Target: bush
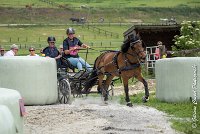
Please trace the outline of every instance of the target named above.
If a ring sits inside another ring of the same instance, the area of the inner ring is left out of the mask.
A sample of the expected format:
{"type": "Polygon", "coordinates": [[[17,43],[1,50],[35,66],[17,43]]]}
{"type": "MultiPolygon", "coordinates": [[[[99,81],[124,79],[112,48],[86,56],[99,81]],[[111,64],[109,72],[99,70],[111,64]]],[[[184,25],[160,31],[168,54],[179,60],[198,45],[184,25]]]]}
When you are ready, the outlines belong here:
{"type": "Polygon", "coordinates": [[[175,36],[175,45],[171,47],[174,51],[185,50],[197,48],[200,48],[200,21],[183,21],[181,24],[181,32],[180,30],[181,35],[179,36],[175,36]]]}

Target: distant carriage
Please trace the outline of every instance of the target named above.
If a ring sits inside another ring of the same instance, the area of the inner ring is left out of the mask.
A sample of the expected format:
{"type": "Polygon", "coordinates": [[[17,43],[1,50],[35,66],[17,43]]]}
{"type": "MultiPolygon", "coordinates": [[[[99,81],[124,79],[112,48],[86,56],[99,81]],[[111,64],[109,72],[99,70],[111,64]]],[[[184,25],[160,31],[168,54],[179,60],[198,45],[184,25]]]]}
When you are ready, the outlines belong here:
{"type": "Polygon", "coordinates": [[[71,18],[69,19],[73,22],[71,23],[81,23],[82,24],[86,22],[86,20],[83,16],[82,18],[71,18]]]}

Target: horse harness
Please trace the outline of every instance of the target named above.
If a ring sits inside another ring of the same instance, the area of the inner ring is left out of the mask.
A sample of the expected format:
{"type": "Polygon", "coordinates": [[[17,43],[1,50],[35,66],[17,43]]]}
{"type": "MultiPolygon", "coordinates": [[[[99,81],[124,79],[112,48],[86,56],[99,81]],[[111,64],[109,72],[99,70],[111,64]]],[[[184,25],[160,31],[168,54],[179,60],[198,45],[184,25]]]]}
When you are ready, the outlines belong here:
{"type": "MultiPolygon", "coordinates": [[[[133,54],[126,52],[127,53],[123,53],[120,51],[116,51],[110,50],[105,53],[104,54],[108,53],[109,52],[116,52],[115,56],[114,56],[112,61],[103,66],[100,67],[96,70],[99,70],[104,67],[110,64],[114,64],[116,66],[117,70],[112,72],[105,72],[106,75],[111,75],[111,73],[115,73],[116,72],[120,74],[121,74],[122,71],[126,71],[131,70],[137,68],[141,66],[140,61],[138,57],[138,54],[144,51],[140,51],[133,54]],[[122,53],[123,56],[125,60],[125,63],[126,65],[122,67],[119,67],[118,62],[118,60],[117,60],[120,53],[122,53]],[[136,56],[138,60],[138,63],[134,63],[129,60],[127,56],[128,55],[132,55],[130,56],[134,57],[136,56]]],[[[133,45],[140,41],[141,40],[137,40],[137,41],[131,43],[130,46],[133,51],[133,45]]]]}
{"type": "Polygon", "coordinates": [[[125,64],[127,65],[124,66],[119,68],[118,61],[117,59],[119,55],[121,52],[120,50],[119,52],[117,52],[113,58],[113,62],[117,69],[117,71],[120,75],[122,71],[126,71],[134,69],[140,67],[140,63],[133,63],[128,59],[127,54],[132,55],[130,56],[135,56],[133,55],[128,53],[124,53],[123,55],[125,60],[125,64]]]}

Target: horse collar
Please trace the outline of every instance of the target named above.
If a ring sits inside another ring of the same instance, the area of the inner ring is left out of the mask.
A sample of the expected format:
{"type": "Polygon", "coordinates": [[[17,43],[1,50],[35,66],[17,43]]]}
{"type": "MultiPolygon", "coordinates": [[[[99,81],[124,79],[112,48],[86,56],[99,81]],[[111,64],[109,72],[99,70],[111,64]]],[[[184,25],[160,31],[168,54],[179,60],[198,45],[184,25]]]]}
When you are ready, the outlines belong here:
{"type": "MultiPolygon", "coordinates": [[[[128,64],[127,63],[131,64],[129,65],[137,64],[132,62],[128,59],[127,54],[133,56],[131,57],[136,57],[134,55],[129,53],[125,53],[124,56],[126,64],[127,67],[128,64]]],[[[136,56],[137,56],[137,55],[136,54],[136,56]]]]}

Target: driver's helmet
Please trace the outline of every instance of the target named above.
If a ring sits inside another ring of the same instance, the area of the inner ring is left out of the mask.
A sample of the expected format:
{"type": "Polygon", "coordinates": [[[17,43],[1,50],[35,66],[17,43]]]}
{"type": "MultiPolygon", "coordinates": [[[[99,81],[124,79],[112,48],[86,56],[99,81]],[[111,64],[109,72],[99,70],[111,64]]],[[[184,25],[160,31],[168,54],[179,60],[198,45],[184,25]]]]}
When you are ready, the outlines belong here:
{"type": "Polygon", "coordinates": [[[56,41],[55,37],[51,36],[47,38],[47,42],[55,42],[56,41]]]}
{"type": "Polygon", "coordinates": [[[75,34],[75,30],[74,29],[70,27],[70,29],[69,27],[66,31],[66,34],[75,34]]]}

